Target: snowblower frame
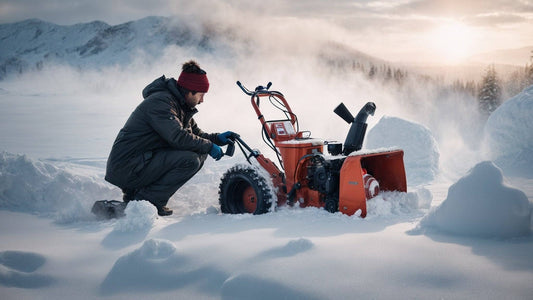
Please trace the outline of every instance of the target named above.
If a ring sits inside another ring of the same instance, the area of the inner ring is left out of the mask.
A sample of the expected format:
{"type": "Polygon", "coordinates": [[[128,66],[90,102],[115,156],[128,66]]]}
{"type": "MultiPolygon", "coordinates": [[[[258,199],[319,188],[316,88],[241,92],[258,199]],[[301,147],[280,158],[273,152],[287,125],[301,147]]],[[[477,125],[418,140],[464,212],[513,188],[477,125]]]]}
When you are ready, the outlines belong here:
{"type": "MultiPolygon", "coordinates": [[[[250,165],[233,167],[223,175],[219,188],[219,199],[222,213],[246,213],[261,214],[269,211],[272,206],[291,205],[322,207],[331,212],[339,211],[348,215],[359,214],[362,218],[367,215],[366,202],[381,191],[394,191],[407,192],[407,187],[402,150],[370,151],[360,153],[367,125],[366,120],[369,115],[373,115],[376,108],[374,103],[368,102],[354,118],[342,102],[333,112],[352,125],[344,143],[330,142],[303,136],[304,132],[299,131],[297,116],[293,112],[283,94],[277,91],[270,91],[271,83],[266,86],[257,86],[253,92],[237,81],[238,85],[244,93],[251,97],[251,103],[261,124],[263,141],[276,153],[281,169],[257,150],[252,149],[237,134],[231,138],[240,148],[250,165]],[[261,98],[268,98],[271,104],[285,114],[286,119],[278,120],[267,120],[259,108],[261,98]],[[330,155],[323,155],[323,149],[326,144],[330,155]],[[252,159],[258,163],[253,165],[252,159]]],[[[233,154],[233,142],[227,151],[233,154]]]]}

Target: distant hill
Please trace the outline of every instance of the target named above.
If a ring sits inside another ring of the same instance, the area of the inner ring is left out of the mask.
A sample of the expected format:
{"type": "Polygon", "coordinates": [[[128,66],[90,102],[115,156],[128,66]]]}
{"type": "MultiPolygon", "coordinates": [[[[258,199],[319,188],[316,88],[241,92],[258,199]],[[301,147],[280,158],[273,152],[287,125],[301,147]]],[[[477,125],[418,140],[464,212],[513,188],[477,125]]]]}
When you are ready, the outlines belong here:
{"type": "Polygon", "coordinates": [[[98,67],[110,65],[122,65],[128,63],[140,51],[152,57],[162,54],[165,48],[171,45],[195,47],[203,51],[208,51],[214,47],[214,42],[221,36],[214,28],[205,26],[199,31],[183,24],[177,19],[162,17],[149,17],[138,20],[114,26],[98,21],[68,26],[62,26],[36,19],[32,19],[10,24],[0,24],[0,80],[11,74],[38,69],[49,63],[60,63],[82,68],[89,67],[98,67]]]}
{"type": "Polygon", "coordinates": [[[526,47],[513,49],[505,49],[482,53],[469,57],[468,61],[473,63],[488,64],[512,65],[517,66],[523,66],[527,63],[531,63],[533,54],[533,46],[526,47]]]}

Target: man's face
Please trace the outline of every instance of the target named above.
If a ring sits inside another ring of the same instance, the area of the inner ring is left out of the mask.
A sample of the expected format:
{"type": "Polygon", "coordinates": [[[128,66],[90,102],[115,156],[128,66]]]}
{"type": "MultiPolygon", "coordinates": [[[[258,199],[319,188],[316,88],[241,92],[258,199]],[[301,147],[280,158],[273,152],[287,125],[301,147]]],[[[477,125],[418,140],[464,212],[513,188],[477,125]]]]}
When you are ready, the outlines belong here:
{"type": "Polygon", "coordinates": [[[205,100],[203,100],[205,93],[198,92],[195,94],[194,95],[190,92],[188,92],[185,97],[185,101],[187,105],[191,108],[193,108],[197,105],[203,102],[205,100]]]}

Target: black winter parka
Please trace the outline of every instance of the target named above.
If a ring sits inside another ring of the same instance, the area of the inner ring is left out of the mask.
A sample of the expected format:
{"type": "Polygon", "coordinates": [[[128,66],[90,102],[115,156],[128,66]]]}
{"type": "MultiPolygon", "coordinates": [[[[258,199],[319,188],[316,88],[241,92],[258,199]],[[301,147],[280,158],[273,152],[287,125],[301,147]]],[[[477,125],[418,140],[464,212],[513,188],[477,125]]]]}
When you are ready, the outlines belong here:
{"type": "Polygon", "coordinates": [[[213,143],[219,144],[217,133],[209,134],[202,131],[193,119],[193,115],[198,112],[196,108],[191,109],[186,105],[184,96],[180,93],[175,79],[161,76],[145,87],[142,93],[144,100],[132,113],[124,126],[119,132],[113,146],[107,162],[106,175],[105,179],[109,182],[123,188],[128,186],[127,182],[132,173],[141,170],[150,159],[156,150],[172,148],[178,150],[192,151],[201,154],[209,153],[213,143]]]}

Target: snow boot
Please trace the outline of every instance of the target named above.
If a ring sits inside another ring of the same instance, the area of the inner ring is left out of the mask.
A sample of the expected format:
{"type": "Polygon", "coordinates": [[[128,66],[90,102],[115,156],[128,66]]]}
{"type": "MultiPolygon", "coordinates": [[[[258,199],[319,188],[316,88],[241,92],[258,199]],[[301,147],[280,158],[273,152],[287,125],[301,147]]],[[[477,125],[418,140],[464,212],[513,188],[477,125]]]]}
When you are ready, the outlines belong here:
{"type": "Polygon", "coordinates": [[[125,210],[127,203],[115,200],[97,200],[93,205],[91,212],[96,215],[100,219],[104,219],[119,218],[125,216],[124,210],[125,210]]]}
{"type": "Polygon", "coordinates": [[[122,189],[123,195],[123,200],[126,204],[127,203],[130,201],[135,200],[135,196],[136,190],[134,189],[124,188],[122,189]]]}
{"type": "Polygon", "coordinates": [[[172,210],[165,206],[156,206],[157,210],[159,216],[168,216],[173,214],[173,210],[172,210]]]}

